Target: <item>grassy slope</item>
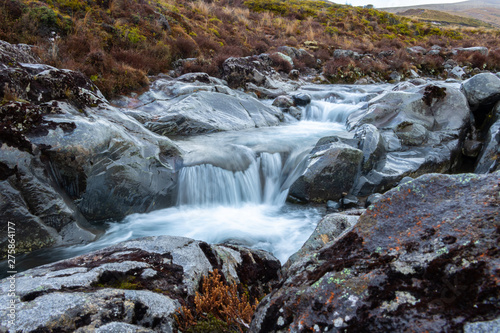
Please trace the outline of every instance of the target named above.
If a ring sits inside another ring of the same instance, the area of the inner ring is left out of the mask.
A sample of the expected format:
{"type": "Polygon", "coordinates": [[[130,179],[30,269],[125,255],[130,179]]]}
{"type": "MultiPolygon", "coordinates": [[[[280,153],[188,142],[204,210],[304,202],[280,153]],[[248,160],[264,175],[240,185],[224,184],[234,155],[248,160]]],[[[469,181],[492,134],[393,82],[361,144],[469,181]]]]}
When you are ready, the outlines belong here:
{"type": "MultiPolygon", "coordinates": [[[[221,63],[229,56],[244,56],[276,50],[280,46],[287,45],[300,48],[305,47],[307,41],[314,41],[311,51],[317,59],[321,59],[329,71],[352,69],[356,64],[358,72],[355,76],[346,76],[348,81],[373,72],[382,77],[390,70],[407,70],[411,68],[402,52],[382,60],[368,60],[360,64],[348,62],[332,64],[331,56],[334,49],[341,48],[373,53],[391,49],[397,51],[413,45],[472,46],[480,39],[483,46],[496,46],[499,32],[465,31],[442,28],[371,9],[339,5],[324,1],[306,0],[249,0],[243,3],[239,0],[221,0],[214,2],[176,0],[3,0],[0,10],[0,39],[13,43],[26,43],[38,46],[39,54],[45,62],[58,67],[79,70],[91,78],[108,97],[139,89],[148,82],[147,76],[170,70],[178,59],[197,57],[197,62],[184,64],[183,71],[204,71],[215,76],[219,75],[221,63]]],[[[298,69],[316,65],[316,61],[305,59],[296,63],[298,69]]]]}
{"type": "Polygon", "coordinates": [[[435,10],[425,9],[411,9],[402,12],[398,12],[397,15],[405,16],[414,19],[427,22],[436,22],[445,25],[456,25],[474,27],[483,27],[492,28],[494,27],[490,24],[474,18],[455,15],[445,12],[435,10]]]}
{"type": "Polygon", "coordinates": [[[408,10],[419,9],[424,9],[445,12],[452,15],[456,15],[464,17],[468,17],[479,20],[492,25],[496,27],[500,27],[500,3],[496,0],[472,0],[459,3],[449,4],[435,4],[412,6],[384,8],[382,10],[393,13],[404,12],[408,10]]]}

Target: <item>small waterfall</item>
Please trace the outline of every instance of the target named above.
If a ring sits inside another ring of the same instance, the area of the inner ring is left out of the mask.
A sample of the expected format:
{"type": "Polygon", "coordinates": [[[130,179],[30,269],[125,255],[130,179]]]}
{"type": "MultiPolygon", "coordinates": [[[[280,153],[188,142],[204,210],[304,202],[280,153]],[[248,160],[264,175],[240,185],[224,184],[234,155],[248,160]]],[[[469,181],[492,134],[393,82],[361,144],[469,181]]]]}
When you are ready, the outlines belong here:
{"type": "Polygon", "coordinates": [[[308,106],[304,108],[302,118],[304,120],[310,121],[331,122],[345,124],[349,115],[356,110],[359,109],[359,104],[354,104],[332,103],[327,101],[313,100],[308,106]]]}
{"type": "Polygon", "coordinates": [[[240,206],[246,203],[277,205],[282,205],[286,199],[288,188],[284,188],[283,184],[286,179],[283,174],[283,165],[281,153],[262,153],[243,171],[231,171],[209,164],[204,164],[185,167],[180,170],[177,206],[191,205],[205,207],[220,205],[229,206],[240,206]]]}

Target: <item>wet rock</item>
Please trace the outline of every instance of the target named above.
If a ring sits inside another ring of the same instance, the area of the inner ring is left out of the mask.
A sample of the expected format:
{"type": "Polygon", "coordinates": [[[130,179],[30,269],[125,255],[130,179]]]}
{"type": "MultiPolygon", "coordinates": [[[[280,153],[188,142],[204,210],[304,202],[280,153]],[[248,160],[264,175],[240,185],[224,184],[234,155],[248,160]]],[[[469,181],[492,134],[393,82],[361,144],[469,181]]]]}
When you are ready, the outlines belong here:
{"type": "Polygon", "coordinates": [[[307,168],[303,174],[290,188],[290,194],[295,197],[304,200],[316,202],[325,202],[329,200],[337,201],[341,198],[343,192],[350,193],[353,184],[358,171],[358,167],[363,156],[361,151],[343,143],[331,143],[319,146],[314,149],[307,168]]]}
{"type": "Polygon", "coordinates": [[[369,207],[371,205],[372,205],[379,201],[383,198],[383,195],[379,193],[374,193],[368,197],[366,201],[366,205],[364,206],[369,207]]]}
{"type": "Polygon", "coordinates": [[[279,96],[273,101],[272,105],[278,107],[285,109],[289,109],[291,107],[295,105],[294,101],[291,97],[286,95],[281,95],[283,96],[279,96]]]}
{"type": "Polygon", "coordinates": [[[498,249],[500,218],[498,208],[500,203],[499,190],[500,172],[484,176],[465,174],[453,176],[430,174],[392,190],[362,215],[355,226],[336,241],[327,244],[287,270],[282,284],[260,303],[249,332],[317,331],[340,332],[349,331],[362,332],[393,332],[405,330],[409,327],[438,332],[460,331],[472,322],[487,321],[498,317],[499,283],[496,278],[500,257],[498,249]]]}
{"type": "Polygon", "coordinates": [[[0,83],[4,88],[1,97],[7,101],[0,106],[0,138],[1,180],[4,190],[0,209],[7,210],[0,220],[1,228],[11,221],[27,232],[18,233],[18,253],[29,252],[41,247],[90,241],[94,238],[93,231],[87,221],[100,221],[106,219],[120,219],[130,213],[147,211],[157,208],[170,206],[175,182],[174,164],[180,159],[180,151],[169,139],[150,132],[135,120],[127,116],[119,109],[110,105],[91,81],[80,73],[39,64],[20,62],[37,60],[22,46],[8,46],[2,42],[0,49],[3,69],[0,73],[0,83]],[[9,204],[2,200],[11,200],[15,209],[11,211],[6,208],[9,204]]]}
{"type": "Polygon", "coordinates": [[[425,143],[428,137],[428,132],[426,128],[421,124],[407,123],[404,122],[399,124],[396,128],[396,135],[401,141],[404,145],[411,146],[419,146],[425,143]]]}
{"type": "Polygon", "coordinates": [[[346,209],[357,208],[359,207],[359,202],[358,198],[352,195],[346,195],[339,200],[339,203],[342,209],[346,209]]]}
{"type": "Polygon", "coordinates": [[[311,96],[308,94],[303,93],[300,93],[292,95],[293,100],[296,106],[306,106],[311,103],[311,96]]]}
{"type": "Polygon", "coordinates": [[[465,140],[463,145],[462,152],[464,156],[473,157],[477,157],[478,155],[481,151],[482,146],[482,142],[475,140],[467,140],[469,139],[465,140]]]}
{"type": "Polygon", "coordinates": [[[495,75],[491,73],[484,73],[476,75],[463,83],[461,87],[470,105],[472,110],[475,111],[482,106],[490,105],[494,104],[500,100],[500,79],[495,75]]]}
{"type": "Polygon", "coordinates": [[[354,137],[358,139],[360,143],[358,148],[362,150],[363,154],[363,158],[361,166],[361,171],[366,173],[373,169],[375,165],[385,153],[384,141],[380,133],[374,125],[366,124],[356,129],[354,137]]]}
{"type": "Polygon", "coordinates": [[[500,102],[495,107],[492,112],[492,121],[495,121],[488,130],[486,134],[483,148],[479,155],[477,164],[475,170],[476,173],[484,173],[496,171],[500,169],[500,102]]]}
{"type": "MultiPolygon", "coordinates": [[[[280,266],[279,261],[267,252],[232,246],[215,245],[180,237],[161,236],[132,240],[81,256],[28,270],[16,275],[16,294],[19,298],[16,308],[16,331],[29,332],[37,330],[69,330],[79,332],[90,332],[98,326],[104,333],[114,329],[125,329],[134,332],[147,332],[146,328],[156,332],[172,332],[175,312],[181,305],[186,303],[188,296],[194,296],[201,278],[217,267],[228,281],[245,284],[252,298],[264,292],[268,293],[272,284],[278,279],[280,266]]],[[[9,280],[0,280],[1,300],[8,303],[9,280]]],[[[6,309],[1,309],[0,327],[4,328],[8,327],[6,309]]]]}
{"type": "Polygon", "coordinates": [[[163,135],[188,135],[249,128],[272,126],[277,125],[283,117],[282,112],[278,109],[263,104],[257,100],[249,96],[234,97],[226,94],[200,91],[186,96],[179,97],[167,103],[158,102],[155,106],[148,105],[148,108],[155,108],[158,119],[149,120],[144,126],[154,132],[163,135]]]}
{"type": "Polygon", "coordinates": [[[449,85],[426,84],[419,86],[406,86],[404,91],[388,91],[370,100],[367,107],[354,112],[348,118],[348,125],[360,141],[359,148],[364,150],[364,158],[360,173],[353,190],[354,195],[363,196],[383,192],[393,187],[405,176],[417,176],[430,172],[447,172],[457,167],[462,151],[462,143],[470,125],[470,110],[465,96],[457,89],[449,85]]]}
{"type": "Polygon", "coordinates": [[[300,76],[300,71],[299,71],[295,69],[291,70],[289,74],[289,78],[293,80],[298,80],[300,76]]]}
{"type": "Polygon", "coordinates": [[[311,235],[301,248],[294,254],[290,257],[283,267],[285,271],[292,266],[303,264],[301,259],[308,258],[312,253],[316,252],[326,245],[325,244],[333,242],[348,231],[352,230],[352,227],[359,221],[359,216],[353,215],[348,215],[341,213],[336,213],[332,214],[329,214],[322,218],[311,235]]]}

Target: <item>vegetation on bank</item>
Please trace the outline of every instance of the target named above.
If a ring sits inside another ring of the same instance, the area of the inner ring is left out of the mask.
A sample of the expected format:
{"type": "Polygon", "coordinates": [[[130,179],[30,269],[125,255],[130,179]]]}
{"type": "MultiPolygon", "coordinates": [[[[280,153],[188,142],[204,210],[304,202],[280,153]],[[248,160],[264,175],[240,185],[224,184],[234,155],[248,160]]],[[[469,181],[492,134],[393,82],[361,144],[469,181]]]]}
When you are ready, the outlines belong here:
{"type": "MultiPolygon", "coordinates": [[[[87,75],[109,97],[140,89],[148,83],[148,76],[178,68],[180,72],[203,71],[218,77],[223,61],[231,56],[246,56],[269,52],[286,45],[307,50],[322,62],[320,67],[314,62],[296,62],[294,67],[305,72],[311,66],[323,71],[331,81],[350,82],[361,76],[372,74],[385,80],[392,70],[407,71],[418,65],[424,73],[437,74],[439,65],[445,60],[439,55],[416,58],[406,52],[406,47],[419,45],[429,48],[434,45],[449,47],[485,46],[493,49],[498,46],[499,30],[443,28],[372,9],[339,5],[324,1],[302,0],[247,0],[192,1],[182,0],[4,0],[0,6],[0,39],[13,43],[35,44],[42,61],[57,67],[78,70],[87,75]],[[346,58],[332,59],[334,49],[347,49],[362,53],[377,54],[384,51],[395,51],[379,59],[364,57],[358,61],[346,58]],[[177,60],[196,57],[196,61],[186,62],[177,60]]],[[[485,57],[461,54],[456,57],[460,64],[470,64],[481,69],[500,70],[500,49],[485,57]]]]}
{"type": "Polygon", "coordinates": [[[229,284],[224,282],[224,279],[216,269],[203,278],[200,292],[196,292],[192,306],[182,306],[178,311],[176,318],[178,329],[182,332],[190,332],[194,333],[199,332],[246,332],[256,308],[258,304],[257,300],[251,303],[247,294],[238,290],[241,287],[234,283],[229,284]]]}

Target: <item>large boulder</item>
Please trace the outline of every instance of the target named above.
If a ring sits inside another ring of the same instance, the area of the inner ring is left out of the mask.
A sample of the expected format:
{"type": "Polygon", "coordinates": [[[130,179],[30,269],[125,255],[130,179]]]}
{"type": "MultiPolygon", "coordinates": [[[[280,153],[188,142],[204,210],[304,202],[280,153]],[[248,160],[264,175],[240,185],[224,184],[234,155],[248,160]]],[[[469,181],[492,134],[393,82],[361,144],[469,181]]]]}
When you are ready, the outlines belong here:
{"type": "MultiPolygon", "coordinates": [[[[38,60],[25,47],[0,43],[0,84],[3,88],[0,97],[4,101],[0,107],[0,185],[2,189],[0,197],[0,226],[6,230],[9,222],[13,223],[19,231],[16,235],[17,251],[21,253],[52,245],[86,242],[95,238],[88,222],[109,219],[120,219],[129,214],[170,206],[175,183],[175,165],[180,158],[180,151],[168,138],[157,135],[144,128],[139,122],[124,114],[121,109],[111,106],[92,82],[80,73],[67,70],[60,70],[43,64],[22,62],[38,60]]],[[[7,248],[7,238],[1,238],[2,250],[0,254],[4,258],[7,248]]]]}
{"type": "Polygon", "coordinates": [[[462,89],[471,107],[474,111],[482,106],[489,105],[493,105],[500,100],[500,79],[495,75],[491,73],[481,73],[462,83],[462,89]]]}
{"type": "MultiPolygon", "coordinates": [[[[161,236],[144,238],[125,242],[85,255],[32,269],[16,275],[16,327],[9,325],[6,306],[2,308],[0,325],[2,332],[8,332],[9,326],[12,332],[60,331],[93,332],[95,328],[107,333],[113,326],[120,333],[122,328],[159,332],[172,332],[177,312],[181,305],[189,305],[188,299],[192,298],[199,289],[200,280],[211,271],[218,269],[228,281],[244,285],[250,297],[258,297],[269,292],[272,285],[279,277],[280,262],[267,252],[231,246],[215,245],[180,237],[161,236]]],[[[0,283],[1,300],[9,305],[10,279],[2,279],[0,283]]]]}
{"type": "MultiPolygon", "coordinates": [[[[185,97],[181,97],[169,102],[169,106],[161,109],[158,119],[154,119],[146,123],[145,126],[152,131],[164,135],[188,135],[233,130],[238,130],[250,128],[272,126],[278,125],[280,121],[284,117],[281,110],[272,106],[268,106],[263,104],[256,99],[252,97],[239,98],[221,93],[201,92],[196,92],[185,97]]],[[[160,107],[164,103],[159,103],[160,107]]]]}
{"type": "Polygon", "coordinates": [[[453,176],[430,174],[409,182],[388,192],[362,215],[354,228],[335,241],[324,245],[321,249],[310,254],[308,259],[286,271],[280,287],[276,289],[260,303],[249,332],[304,332],[309,331],[324,332],[400,332],[411,328],[418,331],[439,332],[472,331],[475,327],[492,325],[477,322],[487,322],[499,317],[500,283],[497,277],[500,265],[499,238],[500,217],[498,207],[500,203],[499,190],[500,172],[487,175],[462,174],[453,176]]]}
{"type": "Polygon", "coordinates": [[[271,126],[278,125],[284,118],[282,111],[274,106],[264,104],[250,95],[230,89],[223,80],[211,77],[204,73],[190,73],[176,79],[166,78],[160,78],[153,82],[149,91],[135,98],[122,98],[115,102],[121,106],[133,106],[125,114],[132,116],[153,132],[163,135],[186,135],[271,126]]]}
{"type": "Polygon", "coordinates": [[[335,201],[340,199],[344,193],[350,193],[358,172],[358,168],[363,156],[362,151],[342,142],[333,142],[320,145],[314,148],[307,167],[303,174],[293,183],[290,189],[290,195],[301,200],[317,202],[327,202],[329,199],[335,201]]]}
{"type": "Polygon", "coordinates": [[[462,144],[470,126],[470,111],[467,100],[460,90],[451,85],[426,84],[421,86],[408,85],[402,92],[399,87],[392,91],[388,91],[369,101],[366,107],[351,114],[348,119],[348,125],[360,141],[359,147],[364,153],[361,172],[354,186],[353,194],[364,196],[390,189],[405,176],[415,177],[430,172],[446,173],[454,170],[459,166],[462,149],[462,144]]]}

